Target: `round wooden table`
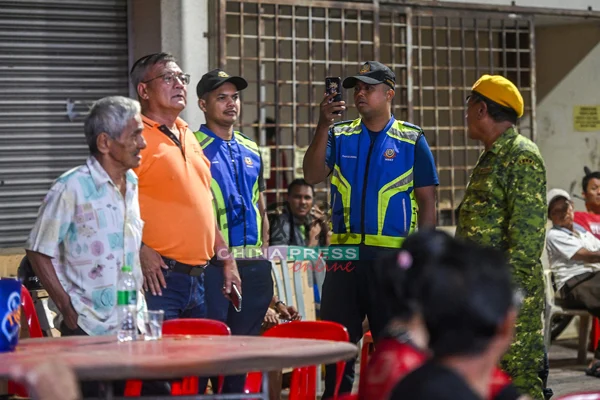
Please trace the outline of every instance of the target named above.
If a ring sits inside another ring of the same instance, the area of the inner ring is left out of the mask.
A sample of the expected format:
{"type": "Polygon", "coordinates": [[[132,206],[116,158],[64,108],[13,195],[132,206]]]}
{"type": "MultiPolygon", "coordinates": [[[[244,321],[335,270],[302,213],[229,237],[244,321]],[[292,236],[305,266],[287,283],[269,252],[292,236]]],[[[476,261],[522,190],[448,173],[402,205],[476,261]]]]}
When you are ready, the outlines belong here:
{"type": "MultiPolygon", "coordinates": [[[[280,370],[284,368],[333,363],[356,356],[357,347],[350,343],[319,340],[274,338],[241,336],[198,336],[178,335],[165,337],[157,341],[139,341],[118,343],[115,336],[102,336],[90,337],[82,336],[55,338],[27,339],[21,341],[13,353],[0,353],[0,377],[7,377],[10,366],[18,364],[27,365],[48,360],[62,362],[71,368],[80,380],[108,381],[131,379],[158,379],[179,378],[185,376],[207,376],[241,374],[253,371],[267,371],[280,370]]],[[[211,398],[240,398],[227,395],[216,395],[211,398]]],[[[261,398],[261,395],[253,394],[251,398],[261,398]]],[[[263,373],[265,379],[269,374],[263,373]]]]}

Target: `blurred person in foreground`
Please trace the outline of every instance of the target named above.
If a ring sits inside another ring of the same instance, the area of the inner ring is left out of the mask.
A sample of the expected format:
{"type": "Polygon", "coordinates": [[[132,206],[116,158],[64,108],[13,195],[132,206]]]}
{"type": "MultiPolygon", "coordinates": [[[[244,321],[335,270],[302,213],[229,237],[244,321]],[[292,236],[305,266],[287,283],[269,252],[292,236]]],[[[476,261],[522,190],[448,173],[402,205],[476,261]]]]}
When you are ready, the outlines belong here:
{"type": "MultiPolygon", "coordinates": [[[[359,390],[359,399],[388,399],[394,386],[410,373],[425,363],[432,357],[428,344],[429,337],[419,301],[420,289],[430,286],[435,289],[439,286],[438,275],[443,276],[448,264],[455,268],[460,268],[463,262],[467,262],[469,255],[469,248],[441,231],[430,230],[418,232],[407,239],[399,253],[383,258],[375,268],[376,282],[372,289],[382,293],[386,300],[385,305],[393,316],[387,325],[374,353],[370,358],[366,376],[361,378],[359,390]],[[454,252],[459,256],[448,259],[454,252]]],[[[485,399],[507,400],[521,398],[507,375],[495,366],[488,376],[484,376],[487,382],[485,399]]]]}
{"type": "MultiPolygon", "coordinates": [[[[427,342],[430,350],[427,361],[401,379],[392,391],[390,399],[435,400],[517,399],[519,395],[505,374],[498,370],[497,365],[513,338],[519,300],[514,293],[510,271],[501,252],[456,240],[441,232],[422,232],[407,240],[405,245],[397,256],[396,263],[389,263],[380,270],[387,283],[387,293],[406,296],[403,300],[404,310],[398,305],[394,306],[406,316],[415,313],[407,326],[421,335],[415,335],[421,345],[427,342]],[[405,285],[390,285],[391,281],[402,282],[402,274],[406,278],[405,285]]],[[[402,332],[400,321],[396,320],[389,325],[392,332],[402,332]]],[[[420,353],[413,348],[413,360],[408,362],[415,363],[420,353]]],[[[403,343],[389,343],[398,346],[403,343]]]]}
{"type": "Polygon", "coordinates": [[[31,400],[82,400],[82,395],[73,370],[61,362],[53,361],[35,362],[35,363],[27,366],[21,365],[16,365],[12,366],[9,372],[9,378],[14,381],[26,386],[31,400]]]}

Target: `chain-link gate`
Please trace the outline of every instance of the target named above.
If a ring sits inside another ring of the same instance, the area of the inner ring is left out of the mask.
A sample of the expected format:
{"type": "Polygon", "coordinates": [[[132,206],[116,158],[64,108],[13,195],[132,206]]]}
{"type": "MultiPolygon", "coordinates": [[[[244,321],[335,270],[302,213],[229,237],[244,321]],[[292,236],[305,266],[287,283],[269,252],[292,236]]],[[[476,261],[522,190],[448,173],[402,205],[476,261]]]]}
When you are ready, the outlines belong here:
{"type": "MultiPolygon", "coordinates": [[[[535,126],[535,98],[533,17],[474,11],[458,11],[384,4],[377,0],[370,2],[357,2],[296,0],[292,4],[279,0],[220,0],[218,12],[219,23],[218,64],[231,74],[240,74],[248,80],[250,86],[242,94],[242,110],[240,129],[257,140],[264,149],[265,164],[270,166],[267,194],[268,203],[281,202],[289,181],[301,174],[303,151],[310,142],[319,117],[319,104],[323,98],[325,76],[345,77],[356,74],[362,62],[375,59],[389,66],[396,73],[397,83],[393,110],[395,117],[420,125],[424,129],[435,158],[440,180],[438,191],[438,224],[455,225],[454,211],[461,199],[471,171],[481,151],[481,146],[468,138],[465,125],[465,99],[477,78],[484,73],[503,74],[517,84],[525,98],[526,110],[521,122],[521,133],[534,138],[535,126]]],[[[343,97],[349,105],[343,119],[355,119],[358,115],[350,92],[346,91],[343,97]]],[[[317,188],[317,201],[326,205],[327,185],[323,184],[317,188]]]]}

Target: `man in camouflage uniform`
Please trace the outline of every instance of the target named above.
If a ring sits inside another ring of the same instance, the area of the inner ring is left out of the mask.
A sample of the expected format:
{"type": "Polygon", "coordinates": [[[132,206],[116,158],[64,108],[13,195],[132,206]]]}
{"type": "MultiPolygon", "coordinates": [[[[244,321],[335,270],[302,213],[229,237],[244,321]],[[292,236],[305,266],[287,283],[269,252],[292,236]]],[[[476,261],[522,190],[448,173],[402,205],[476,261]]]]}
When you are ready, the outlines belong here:
{"type": "Polygon", "coordinates": [[[502,361],[502,368],[512,376],[514,384],[523,392],[537,399],[543,399],[543,383],[538,374],[543,370],[544,352],[542,324],[542,316],[544,305],[542,268],[540,260],[545,240],[546,208],[545,204],[546,178],[544,162],[536,144],[518,133],[515,126],[517,119],[523,115],[524,106],[522,97],[517,88],[504,77],[484,75],[474,85],[468,100],[466,117],[469,137],[483,142],[485,149],[473,171],[463,200],[459,208],[456,236],[505,251],[511,265],[515,282],[524,292],[525,297],[517,323],[514,342],[502,361]]]}

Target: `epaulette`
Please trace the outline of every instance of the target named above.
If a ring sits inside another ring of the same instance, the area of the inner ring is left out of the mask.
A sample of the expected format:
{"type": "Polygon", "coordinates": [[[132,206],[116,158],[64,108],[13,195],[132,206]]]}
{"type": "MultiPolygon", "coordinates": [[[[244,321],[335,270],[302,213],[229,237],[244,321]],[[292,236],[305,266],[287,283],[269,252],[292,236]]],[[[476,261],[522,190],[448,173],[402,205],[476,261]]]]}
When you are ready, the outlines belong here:
{"type": "Polygon", "coordinates": [[[241,132],[237,131],[234,131],[235,134],[238,134],[244,138],[253,142],[255,142],[255,141],[247,136],[241,132]]]}
{"type": "Polygon", "coordinates": [[[414,129],[420,132],[421,133],[423,133],[423,129],[420,127],[416,125],[405,121],[401,121],[404,126],[414,129]]]}

